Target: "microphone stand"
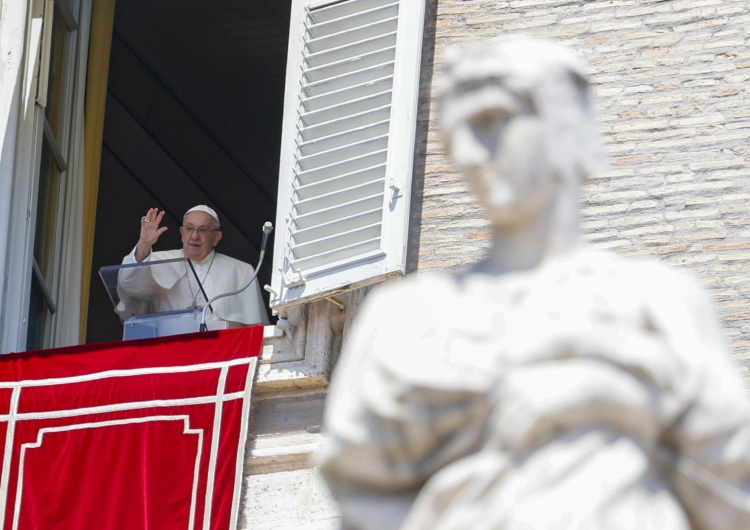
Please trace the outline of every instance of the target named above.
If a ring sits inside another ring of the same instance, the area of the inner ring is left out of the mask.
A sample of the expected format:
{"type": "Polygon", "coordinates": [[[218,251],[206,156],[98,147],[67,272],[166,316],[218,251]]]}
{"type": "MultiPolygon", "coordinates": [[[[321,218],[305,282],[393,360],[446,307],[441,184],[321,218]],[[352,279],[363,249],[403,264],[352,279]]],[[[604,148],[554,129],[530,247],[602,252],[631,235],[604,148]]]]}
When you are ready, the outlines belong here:
{"type": "Polygon", "coordinates": [[[200,331],[207,331],[206,320],[206,311],[214,301],[226,297],[236,295],[248,288],[256,278],[265,255],[265,250],[267,245],[268,237],[274,228],[270,222],[265,222],[262,229],[263,235],[258,263],[249,281],[244,286],[237,290],[230,292],[217,295],[208,300],[201,313],[200,331]]]}

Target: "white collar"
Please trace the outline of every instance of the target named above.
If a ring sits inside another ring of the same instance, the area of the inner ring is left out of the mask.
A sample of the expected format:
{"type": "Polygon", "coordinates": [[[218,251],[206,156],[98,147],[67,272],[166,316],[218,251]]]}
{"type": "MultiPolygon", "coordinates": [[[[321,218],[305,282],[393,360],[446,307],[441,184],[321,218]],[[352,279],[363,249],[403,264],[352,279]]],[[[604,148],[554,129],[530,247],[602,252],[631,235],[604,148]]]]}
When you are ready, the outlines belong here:
{"type": "Polygon", "coordinates": [[[195,265],[206,265],[212,262],[214,258],[215,252],[213,249],[203,260],[199,261],[195,261],[191,260],[191,262],[195,265]]]}

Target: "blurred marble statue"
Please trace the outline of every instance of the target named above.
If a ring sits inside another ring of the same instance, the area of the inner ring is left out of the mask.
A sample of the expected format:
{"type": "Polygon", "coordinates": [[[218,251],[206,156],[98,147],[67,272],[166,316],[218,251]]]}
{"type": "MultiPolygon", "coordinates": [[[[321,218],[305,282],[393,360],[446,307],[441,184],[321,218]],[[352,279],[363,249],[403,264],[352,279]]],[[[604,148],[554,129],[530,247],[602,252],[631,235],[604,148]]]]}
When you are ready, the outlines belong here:
{"type": "Polygon", "coordinates": [[[354,529],[683,529],[750,530],[750,402],[736,367],[732,364],[709,299],[691,277],[654,262],[633,261],[591,248],[580,238],[579,193],[582,182],[604,166],[584,65],[567,50],[549,41],[523,40],[446,51],[440,118],[446,149],[489,214],[495,234],[488,258],[458,274],[417,274],[371,294],[358,317],[333,377],[325,419],[330,438],[315,457],[342,511],[342,527],[354,529]]]}

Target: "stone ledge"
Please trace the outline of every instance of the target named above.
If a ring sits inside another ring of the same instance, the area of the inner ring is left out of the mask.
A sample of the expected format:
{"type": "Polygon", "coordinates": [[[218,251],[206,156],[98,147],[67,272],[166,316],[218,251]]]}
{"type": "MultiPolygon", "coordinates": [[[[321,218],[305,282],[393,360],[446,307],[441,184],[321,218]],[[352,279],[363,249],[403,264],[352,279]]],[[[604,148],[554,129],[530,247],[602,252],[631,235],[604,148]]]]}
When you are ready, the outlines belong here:
{"type": "Polygon", "coordinates": [[[325,438],[324,434],[302,431],[290,433],[267,435],[262,435],[248,442],[248,448],[245,461],[245,475],[258,475],[276,472],[310,468],[314,467],[309,458],[325,438]]]}

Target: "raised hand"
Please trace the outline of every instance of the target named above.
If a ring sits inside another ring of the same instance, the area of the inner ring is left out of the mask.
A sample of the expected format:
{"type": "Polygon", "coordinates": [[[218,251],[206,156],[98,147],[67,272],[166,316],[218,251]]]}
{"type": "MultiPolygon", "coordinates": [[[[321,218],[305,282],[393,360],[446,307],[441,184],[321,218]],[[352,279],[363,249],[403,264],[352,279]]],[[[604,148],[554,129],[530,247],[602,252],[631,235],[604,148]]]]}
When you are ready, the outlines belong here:
{"type": "Polygon", "coordinates": [[[150,255],[152,246],[156,243],[162,233],[168,229],[166,226],[160,227],[165,211],[159,212],[158,208],[150,208],[146,215],[141,218],[140,236],[136,248],[135,255],[136,261],[140,262],[150,255]]]}

